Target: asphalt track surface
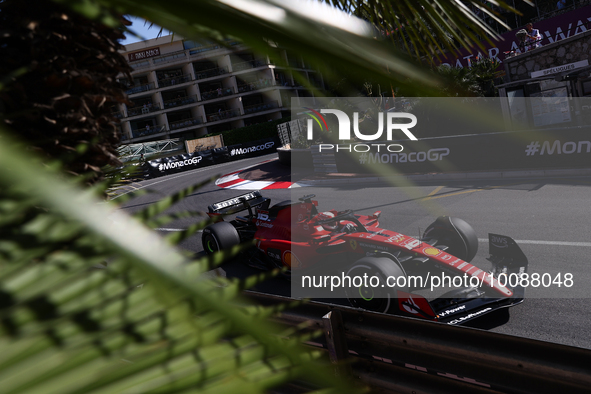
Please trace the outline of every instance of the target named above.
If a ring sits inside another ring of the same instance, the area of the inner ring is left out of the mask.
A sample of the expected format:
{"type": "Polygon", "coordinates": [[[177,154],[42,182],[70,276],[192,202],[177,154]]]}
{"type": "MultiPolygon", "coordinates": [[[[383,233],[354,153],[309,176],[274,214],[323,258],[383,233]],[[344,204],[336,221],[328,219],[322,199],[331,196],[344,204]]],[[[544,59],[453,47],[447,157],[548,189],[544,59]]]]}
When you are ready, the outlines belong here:
{"type": "MultiPolygon", "coordinates": [[[[591,178],[585,177],[562,178],[491,180],[465,182],[449,181],[435,181],[412,185],[395,185],[366,183],[269,190],[262,192],[274,202],[298,198],[306,194],[315,194],[321,209],[353,209],[362,214],[369,214],[381,210],[380,227],[415,236],[438,216],[443,214],[462,218],[472,225],[481,241],[479,251],[473,262],[478,266],[485,266],[488,249],[485,241],[489,232],[507,235],[517,240],[529,260],[529,272],[557,274],[569,272],[573,273],[574,286],[568,289],[555,286],[545,289],[527,288],[525,301],[520,305],[492,313],[469,322],[468,326],[516,336],[591,349],[591,251],[590,226],[591,178]]],[[[275,158],[275,154],[185,172],[140,182],[133,185],[133,189],[144,189],[149,193],[133,199],[123,206],[123,211],[132,212],[143,209],[164,197],[197,183],[275,158]]],[[[206,211],[207,204],[244,194],[246,190],[223,189],[211,182],[172,207],[169,212],[188,211],[206,211]]],[[[286,175],[278,170],[279,163],[275,161],[250,168],[242,177],[286,181],[286,175]]],[[[278,278],[257,286],[258,291],[289,296],[290,284],[285,279],[278,278]]],[[[223,274],[232,277],[242,277],[259,272],[234,260],[222,266],[223,274]]],[[[193,223],[195,219],[180,219],[157,230],[163,234],[184,229],[193,223]]],[[[204,252],[199,233],[184,242],[181,247],[198,255],[204,252]]],[[[305,183],[305,175],[298,175],[298,181],[305,183]]],[[[334,301],[346,305],[346,300],[334,301]]]]}

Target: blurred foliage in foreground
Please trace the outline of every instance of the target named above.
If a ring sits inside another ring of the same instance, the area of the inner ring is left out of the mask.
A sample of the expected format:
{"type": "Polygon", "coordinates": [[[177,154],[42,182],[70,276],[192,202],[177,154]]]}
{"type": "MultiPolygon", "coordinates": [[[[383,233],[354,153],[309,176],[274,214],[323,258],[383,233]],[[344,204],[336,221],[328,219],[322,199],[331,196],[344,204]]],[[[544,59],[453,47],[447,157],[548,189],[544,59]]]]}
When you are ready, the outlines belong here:
{"type": "MultiPolygon", "coordinates": [[[[116,51],[119,31],[43,0],[22,2],[7,0],[0,3],[3,32],[0,43],[2,75],[0,141],[0,293],[0,385],[2,393],[78,393],[221,392],[260,393],[297,379],[312,387],[331,388],[336,392],[355,392],[354,388],[332,377],[331,369],[325,370],[316,360],[320,354],[302,349],[299,344],[317,332],[284,331],[267,323],[267,317],[279,311],[250,305],[240,298],[240,292],[266,276],[236,282],[205,273],[236,251],[195,262],[169,245],[192,235],[203,225],[199,216],[194,226],[163,241],[150,229],[173,219],[159,214],[196,188],[171,196],[135,216],[143,225],[117,211],[117,206],[100,200],[108,185],[100,181],[104,164],[118,164],[114,152],[119,135],[110,115],[112,103],[126,100],[114,77],[129,70],[126,62],[116,51]]],[[[88,13],[94,2],[78,2],[89,18],[103,15],[102,22],[114,25],[121,21],[107,13],[88,13]]]]}
{"type": "Polygon", "coordinates": [[[0,3],[0,24],[2,31],[0,38],[0,74],[4,87],[0,92],[0,123],[12,130],[47,162],[57,158],[66,171],[75,175],[84,175],[91,184],[102,178],[101,166],[118,164],[116,149],[120,140],[120,133],[111,112],[114,105],[127,100],[124,92],[116,80],[117,75],[128,73],[131,69],[125,59],[116,52],[122,47],[116,41],[124,37],[121,31],[89,19],[47,0],[20,1],[16,0],[5,0],[0,3]]]}
{"type": "Polygon", "coordinates": [[[443,96],[458,97],[470,96],[479,97],[497,97],[498,93],[494,83],[501,72],[497,70],[500,64],[497,59],[483,58],[477,59],[471,62],[471,67],[451,67],[444,65],[437,67],[437,73],[445,78],[447,82],[441,90],[443,96]]]}
{"type": "MultiPolygon", "coordinates": [[[[0,172],[0,327],[0,382],[3,393],[165,393],[195,392],[260,393],[296,379],[314,387],[329,388],[339,393],[357,392],[350,384],[332,377],[332,370],[315,361],[320,354],[299,348],[301,342],[320,333],[312,331],[283,331],[269,324],[265,319],[281,310],[253,306],[240,299],[240,291],[269,275],[238,282],[204,273],[237,251],[193,261],[171,247],[152,230],[121,213],[115,205],[105,203],[62,180],[51,169],[40,170],[39,160],[23,153],[2,129],[0,149],[0,166],[9,170],[0,172]]],[[[134,216],[150,227],[160,225],[173,218],[159,215],[184,196],[194,191],[196,187],[169,197],[134,216]]],[[[179,242],[195,233],[203,225],[197,224],[167,241],[179,242]]]]}
{"type": "MultiPolygon", "coordinates": [[[[145,226],[119,213],[114,206],[92,196],[104,194],[104,186],[81,190],[56,171],[50,159],[56,159],[65,170],[92,184],[101,179],[101,166],[118,162],[113,153],[118,141],[118,131],[109,114],[114,103],[126,101],[114,77],[129,70],[125,60],[116,53],[122,14],[135,14],[191,39],[236,37],[255,50],[274,57],[276,44],[289,49],[320,69],[329,80],[357,86],[368,76],[382,86],[399,88],[402,94],[433,95],[439,80],[426,69],[418,68],[408,52],[420,58],[475,41],[474,28],[485,28],[460,2],[332,2],[349,13],[362,7],[369,19],[382,18],[382,27],[402,32],[406,55],[360,20],[336,21],[337,15],[312,9],[316,2],[235,1],[137,0],[55,0],[67,9],[43,0],[1,0],[0,13],[3,33],[0,37],[1,76],[0,177],[0,383],[3,393],[172,393],[195,392],[261,393],[295,379],[334,393],[354,392],[358,389],[315,361],[319,354],[299,349],[299,343],[318,332],[283,332],[265,320],[277,310],[251,306],[238,297],[241,290],[262,278],[252,278],[243,284],[203,274],[225,258],[220,255],[209,260],[191,261],[149,229],[168,220],[157,216],[194,188],[155,204],[137,216],[145,226]]],[[[178,242],[201,228],[196,225],[168,240],[178,242]]]]}

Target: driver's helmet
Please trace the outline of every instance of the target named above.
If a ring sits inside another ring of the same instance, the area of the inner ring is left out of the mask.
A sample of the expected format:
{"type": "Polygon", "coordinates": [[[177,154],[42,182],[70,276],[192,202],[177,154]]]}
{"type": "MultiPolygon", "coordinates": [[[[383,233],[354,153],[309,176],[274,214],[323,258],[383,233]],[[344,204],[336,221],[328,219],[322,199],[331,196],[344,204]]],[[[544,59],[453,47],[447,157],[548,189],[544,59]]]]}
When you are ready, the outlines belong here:
{"type": "MultiPolygon", "coordinates": [[[[338,221],[336,220],[334,221],[330,221],[322,224],[322,226],[325,230],[330,231],[335,231],[338,227],[338,221]]],[[[318,214],[318,221],[321,221],[336,217],[335,216],[335,214],[331,212],[323,212],[318,214]]]]}
{"type": "Polygon", "coordinates": [[[356,228],[354,224],[352,223],[348,223],[344,225],[344,227],[340,230],[343,232],[350,234],[356,232],[356,228]]]}

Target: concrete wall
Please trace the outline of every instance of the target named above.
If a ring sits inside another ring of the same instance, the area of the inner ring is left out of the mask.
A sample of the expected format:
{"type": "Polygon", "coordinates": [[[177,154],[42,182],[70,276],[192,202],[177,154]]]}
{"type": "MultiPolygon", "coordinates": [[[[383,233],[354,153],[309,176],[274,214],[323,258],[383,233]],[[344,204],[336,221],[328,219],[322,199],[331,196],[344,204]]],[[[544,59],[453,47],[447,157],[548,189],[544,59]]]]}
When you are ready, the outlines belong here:
{"type": "Polygon", "coordinates": [[[591,30],[562,40],[549,44],[543,46],[511,58],[505,58],[504,63],[505,70],[508,78],[505,82],[511,82],[529,79],[533,71],[537,71],[572,63],[590,58],[591,46],[591,30]]]}

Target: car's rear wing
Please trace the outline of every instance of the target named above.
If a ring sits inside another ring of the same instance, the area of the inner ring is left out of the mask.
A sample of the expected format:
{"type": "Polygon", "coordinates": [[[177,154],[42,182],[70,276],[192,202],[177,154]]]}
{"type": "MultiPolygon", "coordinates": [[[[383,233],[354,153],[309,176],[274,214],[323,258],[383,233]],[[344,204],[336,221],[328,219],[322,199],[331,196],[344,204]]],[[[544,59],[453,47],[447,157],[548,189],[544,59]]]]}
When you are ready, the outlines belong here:
{"type": "Polygon", "coordinates": [[[256,191],[248,193],[233,198],[217,202],[208,206],[208,213],[209,217],[227,214],[231,214],[246,210],[248,209],[251,216],[253,207],[265,209],[268,209],[271,199],[263,197],[259,191],[256,191]]]}

